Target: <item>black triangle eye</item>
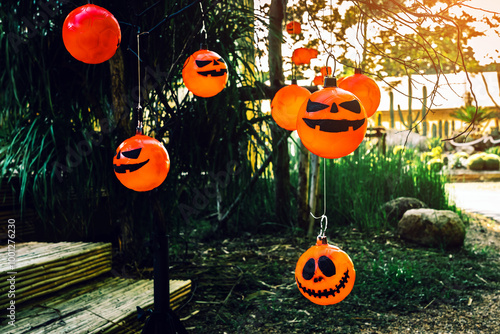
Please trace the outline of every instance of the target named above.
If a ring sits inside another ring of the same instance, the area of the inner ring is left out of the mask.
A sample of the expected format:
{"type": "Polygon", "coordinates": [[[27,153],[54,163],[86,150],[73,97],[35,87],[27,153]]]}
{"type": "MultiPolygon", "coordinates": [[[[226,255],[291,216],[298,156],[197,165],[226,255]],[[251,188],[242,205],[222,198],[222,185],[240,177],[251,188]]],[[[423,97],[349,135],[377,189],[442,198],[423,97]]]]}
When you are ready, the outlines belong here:
{"type": "Polygon", "coordinates": [[[225,63],[225,61],[221,58],[217,59],[218,62],[225,63]]]}
{"type": "Polygon", "coordinates": [[[314,277],[315,269],[315,260],[312,258],[310,258],[306,263],[304,266],[302,273],[302,275],[305,280],[309,280],[313,278],[314,277]]]}
{"type": "Polygon", "coordinates": [[[354,100],[352,101],[348,101],[340,103],[339,106],[340,106],[354,113],[359,114],[361,113],[361,106],[359,102],[360,101],[354,100]]]}
{"type": "Polygon", "coordinates": [[[197,60],[195,61],[197,66],[201,68],[202,67],[204,67],[210,64],[211,63],[213,62],[211,61],[197,60]]]}
{"type": "Polygon", "coordinates": [[[318,260],[318,266],[321,271],[326,277],[330,277],[336,274],[336,270],[335,266],[331,259],[326,256],[321,256],[318,260]]]}
{"type": "Polygon", "coordinates": [[[327,108],[329,106],[327,105],[322,103],[316,102],[314,102],[310,100],[308,100],[306,108],[307,113],[308,112],[316,112],[327,108]]]}
{"type": "Polygon", "coordinates": [[[137,149],[136,149],[128,151],[122,151],[121,154],[127,158],[132,159],[137,159],[139,156],[142,149],[143,148],[139,148],[137,149]]]}

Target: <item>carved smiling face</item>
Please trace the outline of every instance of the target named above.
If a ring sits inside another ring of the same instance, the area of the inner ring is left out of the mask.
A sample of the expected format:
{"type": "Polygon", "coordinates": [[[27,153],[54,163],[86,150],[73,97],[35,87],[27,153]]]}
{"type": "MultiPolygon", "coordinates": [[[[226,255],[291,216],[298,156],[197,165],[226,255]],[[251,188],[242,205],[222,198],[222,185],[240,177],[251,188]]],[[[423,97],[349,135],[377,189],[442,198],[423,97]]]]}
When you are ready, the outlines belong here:
{"type": "Polygon", "coordinates": [[[299,137],[308,150],[317,155],[326,158],[338,158],[352,153],[359,145],[362,141],[365,135],[367,126],[366,115],[364,108],[355,95],[342,89],[335,87],[328,87],[312,94],[308,100],[302,105],[297,118],[297,128],[299,137]]]}
{"type": "Polygon", "coordinates": [[[352,261],[347,254],[338,248],[327,243],[326,238],[322,239],[318,238],[317,244],[308,249],[299,259],[296,266],[295,277],[297,285],[301,293],[309,300],[317,304],[324,305],[329,305],[337,303],[341,301],[348,296],[354,286],[355,276],[355,272],[352,261]]]}
{"type": "Polygon", "coordinates": [[[170,165],[169,155],[163,145],[156,139],[143,135],[138,134],[124,141],[117,149],[113,161],[114,170],[116,176],[123,185],[130,189],[137,191],[149,191],[159,186],[165,179],[169,171],[170,165]]]}
{"type": "Polygon", "coordinates": [[[227,67],[223,59],[216,53],[205,49],[201,49],[190,56],[184,64],[182,72],[183,79],[186,86],[193,94],[202,97],[210,97],[214,96],[224,89],[228,79],[227,67]]]}

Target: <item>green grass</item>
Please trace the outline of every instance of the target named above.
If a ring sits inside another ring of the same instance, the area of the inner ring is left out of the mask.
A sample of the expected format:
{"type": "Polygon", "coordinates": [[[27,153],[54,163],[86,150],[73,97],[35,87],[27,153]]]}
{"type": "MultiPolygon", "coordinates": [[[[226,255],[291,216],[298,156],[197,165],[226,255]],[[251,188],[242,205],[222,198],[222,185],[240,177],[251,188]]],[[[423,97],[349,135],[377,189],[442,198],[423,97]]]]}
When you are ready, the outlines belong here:
{"type": "MultiPolygon", "coordinates": [[[[419,153],[410,149],[406,149],[393,152],[389,149],[387,155],[382,155],[376,150],[369,150],[363,143],[354,154],[339,159],[321,160],[321,168],[326,167],[327,216],[331,225],[343,226],[350,225],[365,231],[380,231],[386,228],[384,213],[379,209],[381,205],[390,200],[401,196],[418,198],[431,208],[442,210],[457,210],[454,206],[449,203],[445,190],[446,177],[429,168],[425,163],[421,161],[419,153]]],[[[318,209],[316,215],[320,215],[324,209],[323,200],[323,182],[321,178],[318,209]]],[[[292,174],[292,180],[297,181],[296,168],[292,174]]]]}
{"type": "MultiPolygon", "coordinates": [[[[289,333],[352,333],[358,331],[367,320],[380,330],[399,314],[407,314],[443,304],[452,305],[456,308],[466,307],[470,297],[478,303],[483,294],[500,289],[500,273],[497,269],[498,252],[487,251],[469,246],[459,251],[449,252],[438,249],[425,249],[412,244],[406,244],[400,241],[389,232],[367,238],[366,234],[353,232],[351,228],[336,229],[336,237],[330,239],[330,243],[338,245],[351,256],[356,270],[356,282],[350,295],[343,301],[335,305],[321,306],[312,303],[300,294],[294,280],[294,272],[297,259],[313,242],[308,239],[300,238],[263,236],[259,238],[226,240],[224,246],[230,254],[202,255],[196,259],[208,266],[215,264],[236,265],[240,271],[228,269],[227,274],[219,276],[219,282],[210,282],[210,290],[200,287],[196,298],[202,300],[210,298],[216,307],[199,308],[203,305],[194,303],[194,309],[200,310],[199,316],[187,321],[186,326],[192,328],[192,333],[243,333],[266,332],[266,327],[289,333]],[[231,284],[227,282],[232,274],[234,286],[230,293],[231,284]]],[[[191,269],[185,273],[200,284],[207,284],[202,276],[193,278],[191,269]]],[[[217,248],[217,244],[213,243],[204,247],[217,248]]],[[[188,314],[194,310],[187,309],[182,311],[188,314]]]]}

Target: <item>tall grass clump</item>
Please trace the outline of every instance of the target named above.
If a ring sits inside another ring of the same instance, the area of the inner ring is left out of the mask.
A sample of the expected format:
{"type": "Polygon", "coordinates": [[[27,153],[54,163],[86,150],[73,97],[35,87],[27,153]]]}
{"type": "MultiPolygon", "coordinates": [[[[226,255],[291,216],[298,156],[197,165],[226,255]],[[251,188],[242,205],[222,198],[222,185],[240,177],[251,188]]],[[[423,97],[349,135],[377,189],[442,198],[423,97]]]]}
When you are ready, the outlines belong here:
{"type": "Polygon", "coordinates": [[[432,170],[420,160],[418,152],[411,149],[400,150],[383,155],[374,150],[367,150],[363,144],[354,154],[338,159],[322,161],[322,168],[326,167],[326,202],[327,212],[333,224],[344,225],[352,225],[362,230],[380,230],[386,227],[384,213],[380,209],[381,205],[390,200],[400,197],[412,197],[417,198],[424,202],[428,207],[443,210],[455,209],[449,203],[445,189],[446,177],[432,170]]]}

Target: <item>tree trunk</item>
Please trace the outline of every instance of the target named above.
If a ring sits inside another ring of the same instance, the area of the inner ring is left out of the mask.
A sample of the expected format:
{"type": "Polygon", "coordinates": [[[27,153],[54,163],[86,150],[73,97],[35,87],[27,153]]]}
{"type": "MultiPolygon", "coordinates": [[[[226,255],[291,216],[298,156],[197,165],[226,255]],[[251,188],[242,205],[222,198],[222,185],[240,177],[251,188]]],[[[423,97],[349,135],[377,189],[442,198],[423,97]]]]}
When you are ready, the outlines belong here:
{"type": "MultiPolygon", "coordinates": [[[[289,163],[288,144],[286,140],[280,142],[280,138],[287,135],[287,131],[274,124],[271,127],[272,144],[275,158],[273,160],[273,168],[275,184],[275,211],[277,222],[281,224],[291,224],[290,207],[290,182],[289,163]]],[[[286,1],[280,0],[272,0],[270,10],[270,23],[268,39],[269,39],[269,70],[271,86],[274,95],[280,88],[284,86],[284,78],[282,64],[282,52],[281,54],[283,22],[285,15],[286,1]]]]}
{"type": "Polygon", "coordinates": [[[109,63],[111,78],[111,89],[114,119],[114,123],[116,124],[119,138],[124,139],[132,135],[130,124],[130,115],[126,97],[128,95],[125,89],[124,68],[124,63],[123,54],[120,48],[118,48],[114,56],[109,59],[109,63]]]}
{"type": "MultiPolygon", "coordinates": [[[[109,59],[109,64],[111,79],[111,95],[113,108],[114,124],[116,124],[116,129],[119,140],[123,140],[131,136],[130,129],[130,118],[127,106],[126,99],[127,93],[125,89],[124,76],[124,64],[123,55],[120,48],[118,48],[114,56],[109,59]]],[[[120,248],[121,251],[130,251],[130,247],[134,244],[133,237],[133,220],[125,218],[121,220],[119,236],[120,248]]],[[[109,129],[110,124],[103,124],[108,119],[101,119],[100,123],[102,131],[106,131],[106,125],[109,129]]]]}
{"type": "Polygon", "coordinates": [[[304,232],[308,231],[309,225],[310,210],[308,198],[309,192],[309,173],[310,169],[309,156],[309,152],[300,141],[299,155],[298,176],[297,203],[297,220],[298,227],[302,229],[304,232]]]}
{"type": "MultiPolygon", "coordinates": [[[[320,168],[320,160],[319,156],[311,153],[311,173],[310,182],[309,205],[312,213],[316,216],[321,216],[317,211],[318,197],[319,192],[320,168]]],[[[316,221],[313,217],[309,217],[309,226],[307,235],[312,237],[316,221]]],[[[325,205],[325,203],[322,204],[325,205]]]]}

